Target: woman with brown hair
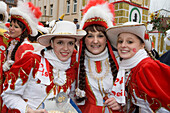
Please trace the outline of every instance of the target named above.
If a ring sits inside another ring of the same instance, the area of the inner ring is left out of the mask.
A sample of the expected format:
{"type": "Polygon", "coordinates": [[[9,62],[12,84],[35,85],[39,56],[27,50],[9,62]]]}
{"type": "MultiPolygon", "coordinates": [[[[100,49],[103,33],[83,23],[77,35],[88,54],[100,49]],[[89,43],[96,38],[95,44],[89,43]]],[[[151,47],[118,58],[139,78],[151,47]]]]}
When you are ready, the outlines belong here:
{"type": "Polygon", "coordinates": [[[8,71],[14,62],[19,60],[22,56],[22,54],[28,50],[33,50],[34,48],[31,44],[27,44],[26,42],[30,42],[29,37],[29,35],[34,36],[38,34],[37,30],[38,22],[39,17],[40,19],[41,14],[40,10],[38,7],[32,6],[34,5],[30,2],[26,2],[18,1],[17,7],[14,7],[10,9],[10,13],[11,17],[9,29],[9,38],[8,42],[9,42],[7,49],[6,60],[4,64],[3,65],[3,70],[4,72],[8,71]]]}
{"type": "Polygon", "coordinates": [[[79,107],[83,113],[98,113],[96,112],[103,113],[107,113],[118,112],[114,110],[119,110],[120,106],[117,102],[117,100],[110,95],[113,89],[112,88],[117,75],[118,65],[115,55],[116,55],[116,52],[113,52],[112,48],[108,39],[106,35],[105,30],[109,27],[113,26],[114,15],[113,10],[113,5],[103,0],[90,0],[87,5],[83,10],[83,18],[80,24],[80,27],[86,31],[87,33],[80,42],[79,55],[79,72],[78,87],[76,90],[76,92],[78,99],[77,99],[79,107]]]}

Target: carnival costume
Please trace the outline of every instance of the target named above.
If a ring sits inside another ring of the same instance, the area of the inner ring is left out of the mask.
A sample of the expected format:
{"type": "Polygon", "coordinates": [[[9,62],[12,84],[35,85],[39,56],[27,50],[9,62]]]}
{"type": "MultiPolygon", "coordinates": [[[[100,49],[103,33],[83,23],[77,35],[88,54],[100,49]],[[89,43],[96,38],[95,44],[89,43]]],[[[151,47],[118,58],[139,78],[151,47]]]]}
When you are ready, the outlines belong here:
{"type": "MultiPolygon", "coordinates": [[[[26,28],[24,29],[22,33],[27,29],[27,35],[36,36],[38,32],[37,33],[38,20],[40,17],[42,13],[41,13],[39,8],[34,6],[31,2],[28,2],[18,1],[17,7],[14,7],[10,9],[11,20],[14,19],[18,20],[19,21],[24,24],[26,28]]],[[[23,42],[21,42],[22,47],[19,47],[16,49],[20,48],[21,51],[16,51],[15,55],[15,59],[11,59],[11,55],[13,51],[13,50],[16,46],[21,40],[20,39],[22,34],[20,36],[16,37],[9,37],[9,39],[8,41],[10,44],[7,50],[8,50],[7,58],[6,61],[3,66],[3,69],[5,72],[9,70],[11,65],[16,61],[20,59],[22,55],[23,52],[24,54],[26,50],[33,50],[33,46],[29,44],[23,44],[27,42],[24,42],[27,37],[24,37],[23,42]]]]}
{"type": "Polygon", "coordinates": [[[34,54],[31,52],[26,53],[22,59],[17,62],[13,64],[12,68],[9,71],[6,79],[4,85],[5,88],[3,93],[2,96],[5,105],[12,111],[17,111],[23,113],[27,112],[26,111],[27,106],[29,106],[33,109],[37,109],[40,104],[39,110],[42,107],[43,98],[44,100],[48,95],[47,99],[49,99],[55,97],[61,91],[70,94],[71,88],[75,89],[72,86],[75,82],[77,64],[76,61],[76,54],[75,50],[72,56],[69,60],[65,62],[61,62],[55,55],[52,50],[49,50],[45,52],[45,57],[43,57],[38,54],[34,54]],[[56,85],[54,82],[55,78],[59,77],[61,80],[64,75],[66,76],[64,82],[61,86],[57,85],[57,83],[61,85],[60,81],[56,81],[56,85]],[[52,63],[55,62],[55,66],[54,63],[52,63]],[[51,56],[48,55],[50,54],[51,56]]]}
{"type": "MultiPolygon", "coordinates": [[[[134,111],[138,105],[139,109],[139,112],[144,113],[169,113],[170,111],[170,92],[169,87],[170,71],[170,67],[166,65],[161,63],[157,60],[155,60],[151,59],[145,49],[141,49],[137,52],[136,52],[134,56],[128,59],[122,59],[119,64],[119,71],[117,76],[118,78],[122,77],[123,78],[123,82],[122,83],[121,88],[117,89],[117,91],[123,90],[121,91],[126,92],[125,95],[124,95],[119,98],[118,99],[115,95],[115,98],[120,101],[117,102],[126,104],[124,111],[125,112],[134,112],[134,111]]],[[[151,42],[148,37],[146,33],[146,28],[144,24],[142,23],[131,22],[127,22],[122,25],[109,28],[105,31],[111,41],[112,45],[116,48],[118,40],[118,35],[121,33],[125,32],[134,34],[139,37],[140,37],[143,42],[145,43],[145,47],[147,50],[151,50],[151,42]]],[[[116,86],[114,85],[114,87],[118,87],[116,86]]]]}
{"type": "MultiPolygon", "coordinates": [[[[46,103],[51,102],[56,100],[56,101],[61,103],[68,96],[73,96],[75,95],[71,92],[74,92],[75,86],[75,82],[77,74],[78,66],[76,60],[76,55],[77,51],[75,50],[71,52],[73,52],[71,57],[70,57],[65,61],[61,61],[56,54],[54,49],[51,48],[50,50],[48,49],[43,53],[45,54],[41,54],[38,52],[34,53],[30,52],[27,52],[23,57],[23,58],[18,61],[14,63],[10,70],[7,73],[7,77],[4,84],[4,91],[2,95],[3,101],[4,99],[4,103],[9,109],[9,111],[14,111],[24,113],[27,111],[27,106],[32,109],[34,110],[39,109],[44,109],[48,110],[47,106],[54,106],[46,103]],[[63,97],[59,98],[61,97],[58,98],[59,95],[63,97]]],[[[57,22],[53,28],[51,33],[49,34],[41,35],[38,39],[39,44],[40,44],[47,47],[52,47],[53,42],[51,45],[52,39],[53,37],[57,38],[61,38],[65,37],[69,38],[80,39],[86,34],[86,32],[82,30],[77,31],[76,26],[73,22],[65,21],[60,21],[62,22],[57,22]],[[64,27],[67,26],[67,29],[64,27]]],[[[3,108],[3,112],[7,112],[5,110],[5,105],[3,108]]],[[[57,107],[59,106],[55,106],[53,107],[57,107]]],[[[72,108],[68,109],[69,110],[72,108]]],[[[54,110],[56,109],[51,109],[54,110]]]]}
{"type": "MultiPolygon", "coordinates": [[[[85,82],[82,83],[85,84],[85,89],[83,90],[79,88],[80,86],[76,89],[76,95],[81,98],[86,96],[87,100],[86,99],[78,104],[80,109],[81,109],[82,113],[105,113],[103,112],[109,113],[116,112],[118,111],[113,111],[108,107],[104,105],[105,100],[106,100],[111,97],[110,96],[110,92],[111,93],[115,78],[113,76],[111,71],[109,54],[107,53],[110,53],[112,59],[115,64],[115,68],[119,69],[118,68],[118,64],[116,59],[118,56],[117,52],[112,50],[109,40],[107,40],[107,45],[103,52],[97,55],[95,55],[91,53],[85,48],[85,56],[84,60],[85,72],[85,82]]],[[[83,17],[81,22],[80,23],[80,28],[84,29],[89,26],[92,25],[97,25],[102,26],[106,28],[113,26],[114,22],[114,10],[113,5],[103,0],[90,0],[86,6],[83,10],[83,17]]],[[[79,64],[82,59],[80,59],[82,48],[83,40],[80,41],[79,58],[79,64]]],[[[81,79],[79,74],[79,81],[81,79]]]]}
{"type": "MultiPolygon", "coordinates": [[[[9,36],[8,33],[7,29],[5,25],[6,21],[7,23],[8,17],[7,8],[7,4],[5,2],[1,1],[0,2],[0,7],[1,5],[0,10],[0,14],[2,17],[0,21],[0,94],[2,93],[3,89],[3,81],[4,77],[3,73],[2,66],[5,61],[5,52],[7,48],[8,43],[7,41],[9,36]]],[[[2,105],[2,99],[0,96],[0,111],[1,113],[2,105]]]]}

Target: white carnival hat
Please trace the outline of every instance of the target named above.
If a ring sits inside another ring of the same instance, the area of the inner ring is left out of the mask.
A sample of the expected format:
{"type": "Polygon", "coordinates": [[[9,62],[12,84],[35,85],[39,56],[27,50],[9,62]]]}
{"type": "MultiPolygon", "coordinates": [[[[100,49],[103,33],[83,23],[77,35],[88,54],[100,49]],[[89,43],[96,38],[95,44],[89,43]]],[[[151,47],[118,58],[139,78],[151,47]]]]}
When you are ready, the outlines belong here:
{"type": "Polygon", "coordinates": [[[37,28],[38,32],[40,32],[42,34],[48,34],[49,32],[49,30],[45,27],[44,26],[41,22],[38,22],[38,24],[37,28]]]}
{"type": "Polygon", "coordinates": [[[165,43],[169,46],[170,46],[170,29],[166,31],[166,37],[164,39],[165,43]]]}
{"type": "Polygon", "coordinates": [[[106,28],[111,27],[113,26],[114,18],[114,8],[113,4],[108,3],[107,1],[101,0],[89,0],[87,4],[83,10],[83,16],[82,20],[80,24],[80,28],[83,29],[84,29],[88,26],[94,24],[100,25],[105,27],[106,28]]]}
{"type": "Polygon", "coordinates": [[[111,28],[106,29],[106,33],[110,42],[111,43],[113,47],[117,48],[117,44],[118,36],[119,34],[125,32],[134,34],[138,36],[144,41],[146,49],[149,50],[153,49],[152,48],[151,43],[152,43],[148,35],[147,33],[146,35],[146,28],[144,24],[143,23],[131,22],[127,22],[122,25],[110,27],[111,28]]]}
{"type": "Polygon", "coordinates": [[[6,3],[2,1],[0,1],[0,15],[1,13],[4,17],[3,22],[2,20],[3,23],[7,22],[8,18],[7,7],[6,3]]]}
{"type": "Polygon", "coordinates": [[[36,7],[30,2],[28,2],[18,1],[17,7],[13,7],[10,9],[11,19],[16,19],[20,21],[25,25],[28,32],[28,34],[30,34],[32,36],[36,36],[38,32],[37,31],[38,20],[42,14],[39,8],[40,7],[36,7]]]}
{"type": "Polygon", "coordinates": [[[82,30],[78,29],[80,30],[77,30],[76,26],[73,22],[67,21],[58,21],[58,23],[57,21],[51,31],[51,33],[43,35],[42,35],[37,39],[40,44],[47,47],[48,46],[50,45],[50,41],[53,37],[57,37],[62,38],[60,37],[69,38],[74,38],[78,40],[79,40],[84,36],[86,35],[86,31],[82,30]]]}

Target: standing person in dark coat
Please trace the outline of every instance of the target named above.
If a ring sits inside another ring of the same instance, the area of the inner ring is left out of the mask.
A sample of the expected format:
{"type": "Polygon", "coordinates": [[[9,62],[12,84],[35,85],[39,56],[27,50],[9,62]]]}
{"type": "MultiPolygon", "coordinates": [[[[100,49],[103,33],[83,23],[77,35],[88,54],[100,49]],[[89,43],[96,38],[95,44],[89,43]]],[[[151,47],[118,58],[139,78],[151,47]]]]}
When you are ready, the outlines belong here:
{"type": "MultiPolygon", "coordinates": [[[[170,50],[169,50],[161,56],[158,60],[162,61],[161,62],[166,64],[170,66],[170,50]]],[[[166,36],[164,40],[166,44],[166,45],[170,46],[170,29],[166,31],[166,36]]]]}

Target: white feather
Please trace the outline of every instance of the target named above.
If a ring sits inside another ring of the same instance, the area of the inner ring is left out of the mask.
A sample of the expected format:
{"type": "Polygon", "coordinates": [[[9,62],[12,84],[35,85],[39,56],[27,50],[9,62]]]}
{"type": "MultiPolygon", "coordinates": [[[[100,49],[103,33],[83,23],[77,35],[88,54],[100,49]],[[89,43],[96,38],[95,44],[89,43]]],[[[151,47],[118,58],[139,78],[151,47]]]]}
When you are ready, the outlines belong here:
{"type": "Polygon", "coordinates": [[[84,15],[82,20],[80,24],[80,28],[82,29],[84,25],[84,24],[86,21],[87,20],[91,18],[98,17],[99,17],[105,20],[108,26],[108,27],[112,27],[113,25],[113,15],[110,10],[107,3],[103,3],[105,4],[93,6],[90,8],[89,9],[84,15]]]}

